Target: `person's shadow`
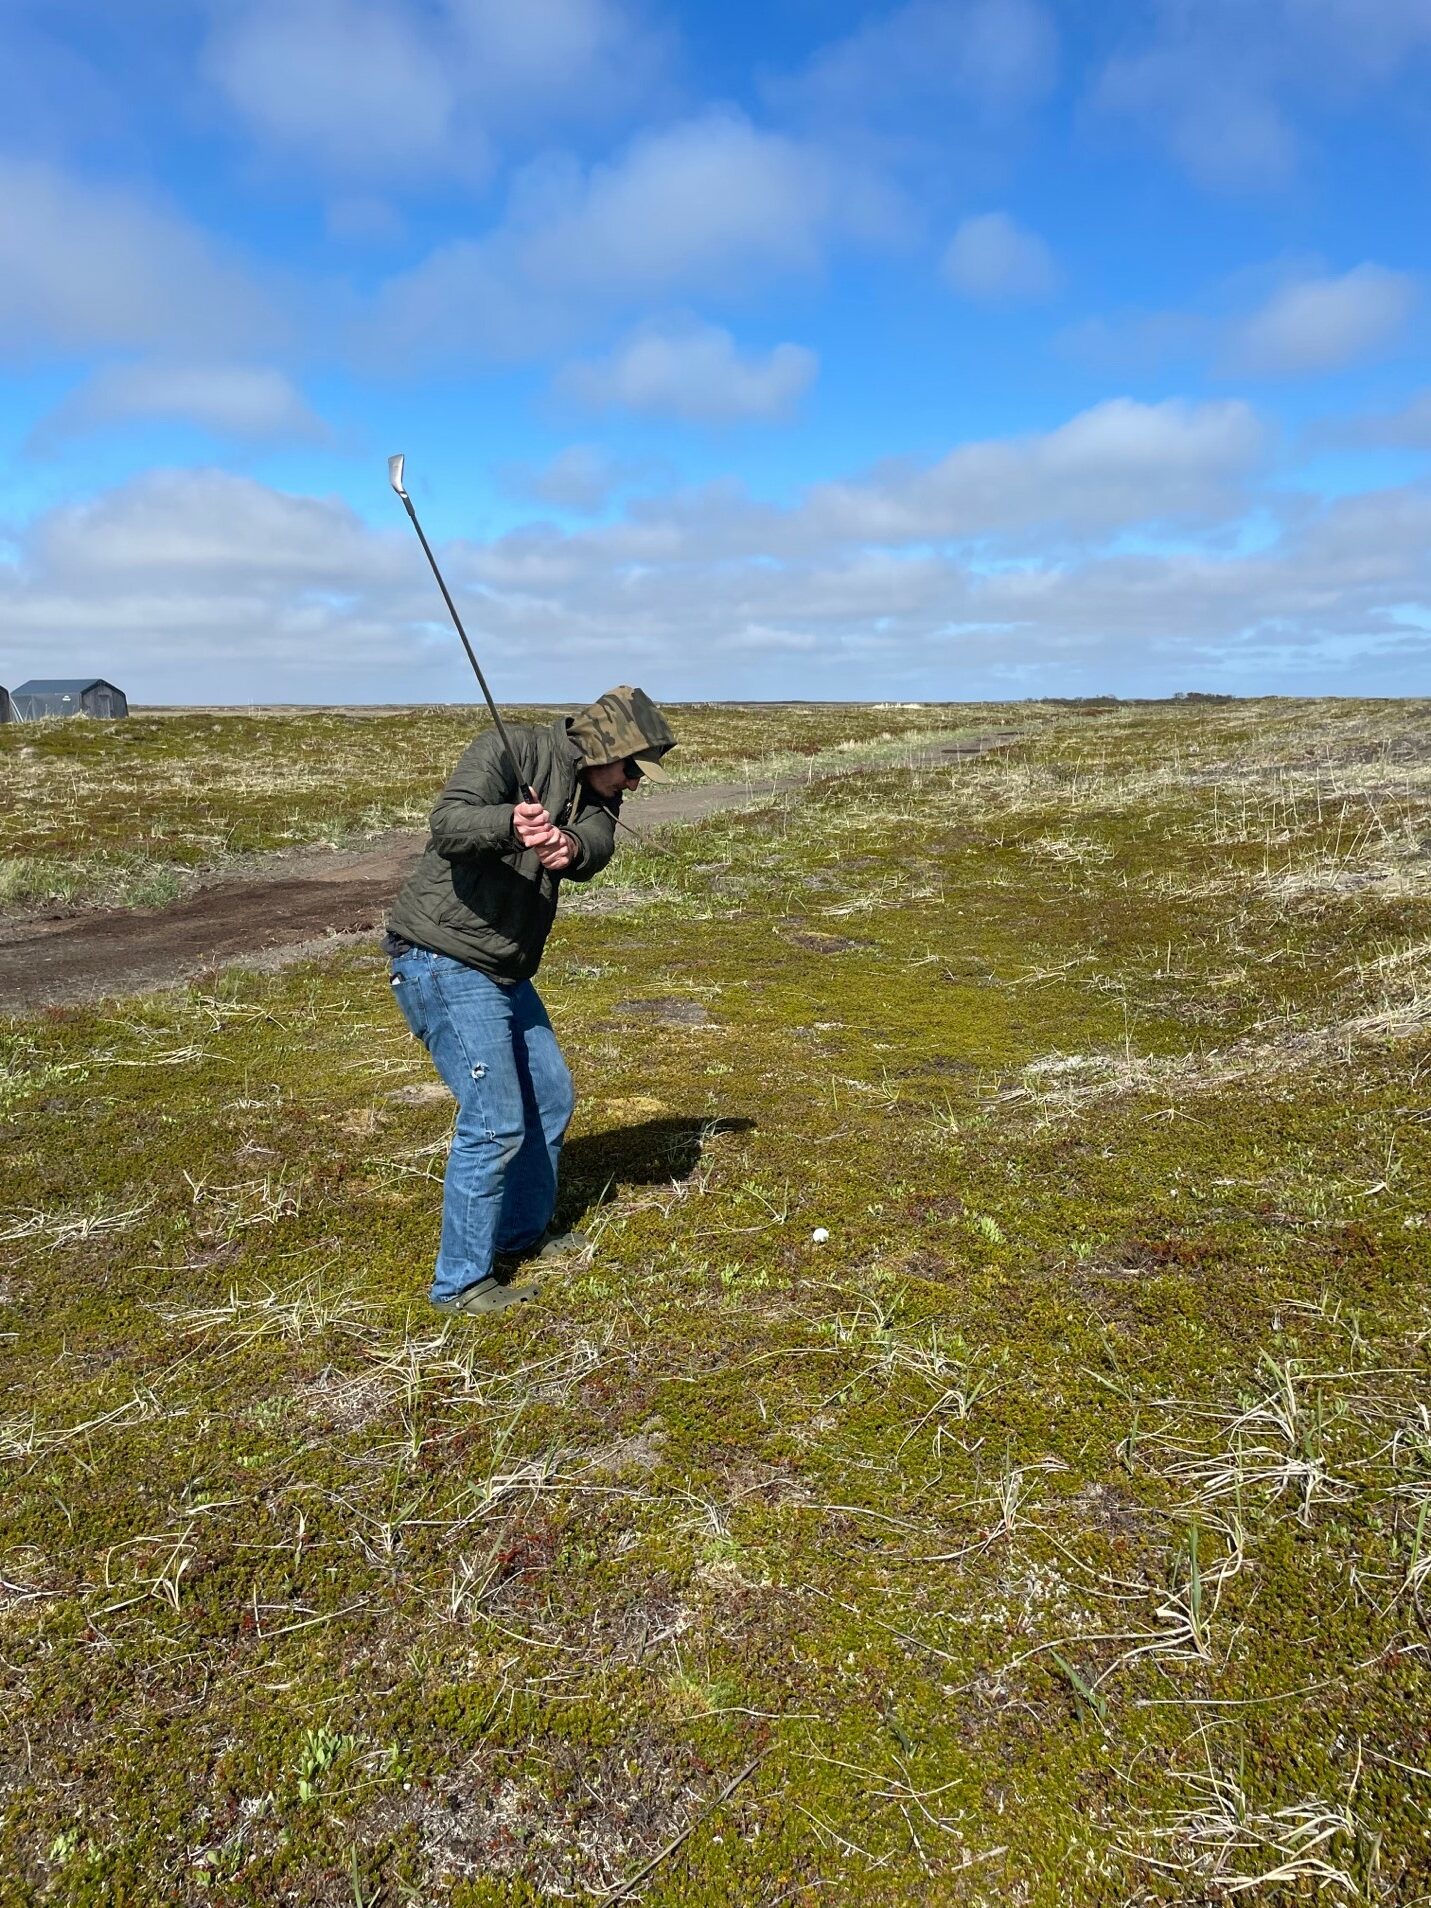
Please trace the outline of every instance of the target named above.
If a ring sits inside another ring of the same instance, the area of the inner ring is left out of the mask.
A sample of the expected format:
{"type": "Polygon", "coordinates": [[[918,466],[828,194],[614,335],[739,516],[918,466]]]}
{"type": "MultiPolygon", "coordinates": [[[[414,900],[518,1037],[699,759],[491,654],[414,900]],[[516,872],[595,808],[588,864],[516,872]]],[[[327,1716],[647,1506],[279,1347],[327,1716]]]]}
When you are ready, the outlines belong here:
{"type": "Polygon", "coordinates": [[[664,1117],[570,1139],[562,1151],[557,1214],[554,1223],[558,1229],[571,1225],[579,1215],[616,1198],[623,1187],[678,1182],[688,1179],[700,1164],[704,1145],[719,1134],[751,1132],[757,1123],[748,1117],[664,1117]]]}

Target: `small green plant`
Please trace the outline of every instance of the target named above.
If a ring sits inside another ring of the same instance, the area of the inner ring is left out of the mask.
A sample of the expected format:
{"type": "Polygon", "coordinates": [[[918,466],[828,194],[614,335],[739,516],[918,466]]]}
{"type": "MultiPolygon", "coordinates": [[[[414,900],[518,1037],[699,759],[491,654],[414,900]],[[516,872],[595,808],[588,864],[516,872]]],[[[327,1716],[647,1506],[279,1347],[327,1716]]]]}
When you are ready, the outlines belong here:
{"type": "MultiPolygon", "coordinates": [[[[1169,1592],[1157,1613],[1164,1627],[1163,1646],[1175,1654],[1187,1652],[1202,1658],[1211,1656],[1208,1628],[1210,1612],[1206,1599],[1206,1587],[1201,1557],[1201,1528],[1195,1519],[1188,1528],[1183,1544],[1172,1552],[1169,1592]]],[[[1155,1652],[1160,1645],[1148,1644],[1144,1648],[1155,1652]]]]}
{"type": "Polygon", "coordinates": [[[1419,1505],[1404,1582],[1405,1591],[1419,1605],[1422,1590],[1431,1579],[1431,1552],[1426,1543],[1428,1518],[1431,1514],[1431,1498],[1423,1498],[1419,1505]]]}
{"type": "Polygon", "coordinates": [[[718,1712],[736,1706],[740,1700],[740,1686],[734,1679],[713,1679],[701,1676],[682,1662],[666,1677],[666,1687],[683,1708],[702,1713],[718,1712]]]}
{"type": "Polygon", "coordinates": [[[1091,1717],[1101,1726],[1106,1724],[1108,1716],[1108,1702],[1060,1651],[1052,1650],[1049,1655],[1067,1683],[1073,1695],[1076,1715],[1081,1720],[1091,1717]]]}
{"type": "Polygon", "coordinates": [[[47,1860],[55,1866],[63,1866],[68,1864],[80,1850],[83,1840],[82,1831],[76,1826],[71,1826],[56,1836],[47,1850],[47,1860]]]}
{"type": "Polygon", "coordinates": [[[357,1748],[358,1738],[352,1734],[336,1732],[326,1723],[305,1732],[295,1770],[299,1800],[305,1804],[314,1800],[320,1792],[324,1779],[341,1763],[350,1757],[357,1748]]]}

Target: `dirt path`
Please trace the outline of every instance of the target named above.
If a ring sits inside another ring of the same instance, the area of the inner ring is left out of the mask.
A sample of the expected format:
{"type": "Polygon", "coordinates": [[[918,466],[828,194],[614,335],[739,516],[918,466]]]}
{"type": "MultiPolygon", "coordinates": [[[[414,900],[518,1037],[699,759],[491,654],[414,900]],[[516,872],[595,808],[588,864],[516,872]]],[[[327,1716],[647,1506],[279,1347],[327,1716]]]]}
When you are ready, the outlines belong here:
{"type": "MultiPolygon", "coordinates": [[[[270,967],[301,958],[331,942],[372,933],[423,847],[426,832],[392,832],[357,851],[301,850],[260,858],[251,871],[211,875],[186,899],[158,910],[107,909],[70,917],[0,923],[0,1012],[18,1013],[48,1006],[125,995],[193,979],[233,962],[270,967]]],[[[627,807],[622,819],[637,834],[763,799],[791,783],[743,781],[649,790],[627,807]]],[[[957,760],[1019,739],[1004,734],[944,745],[932,752],[935,759],[957,760]]]]}

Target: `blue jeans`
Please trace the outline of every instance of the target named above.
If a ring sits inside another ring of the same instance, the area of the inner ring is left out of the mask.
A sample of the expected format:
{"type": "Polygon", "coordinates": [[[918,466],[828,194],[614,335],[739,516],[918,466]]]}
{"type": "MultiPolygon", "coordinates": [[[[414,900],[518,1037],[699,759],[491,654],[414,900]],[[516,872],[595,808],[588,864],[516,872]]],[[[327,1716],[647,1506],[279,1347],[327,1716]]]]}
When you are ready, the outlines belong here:
{"type": "Polygon", "coordinates": [[[573,1084],[541,1000],[530,981],[507,986],[445,955],[416,947],[391,962],[392,990],[411,1031],[424,1043],[459,1108],[445,1174],[442,1230],[431,1298],[449,1300],[491,1274],[495,1253],[521,1251],[540,1238],[555,1212],[559,1155],[574,1106],[573,1084]]]}

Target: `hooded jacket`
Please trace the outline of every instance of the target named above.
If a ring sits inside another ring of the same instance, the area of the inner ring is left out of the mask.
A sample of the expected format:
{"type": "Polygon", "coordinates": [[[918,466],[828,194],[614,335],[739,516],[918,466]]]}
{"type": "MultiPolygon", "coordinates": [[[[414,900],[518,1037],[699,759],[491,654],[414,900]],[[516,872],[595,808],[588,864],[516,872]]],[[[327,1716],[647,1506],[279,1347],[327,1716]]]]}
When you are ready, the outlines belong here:
{"type": "Polygon", "coordinates": [[[518,788],[496,730],[485,731],[466,749],[432,811],[428,845],[389,913],[388,930],[411,944],[449,955],[508,985],[530,978],[537,970],[556,913],[561,881],[591,879],[612,859],[619,795],[606,802],[592,795],[578,777],[580,768],[644,751],[663,754],[675,743],[667,725],[642,692],[622,688],[574,718],[558,717],[550,726],[507,725],[523,784],[518,788]],[[576,843],[576,860],[558,875],[543,868],[534,850],[524,849],[513,831],[513,809],[530,785],[552,818],[576,843]],[[615,698],[638,698],[644,709],[631,700],[620,710],[606,707],[615,698]],[[612,739],[620,744],[615,754],[600,753],[612,739]]]}
{"type": "Polygon", "coordinates": [[[654,762],[658,769],[663,757],[677,744],[661,713],[641,689],[624,684],[608,692],[569,721],[568,732],[572,743],[578,750],[581,767],[597,766],[636,756],[647,768],[654,762]]]}

